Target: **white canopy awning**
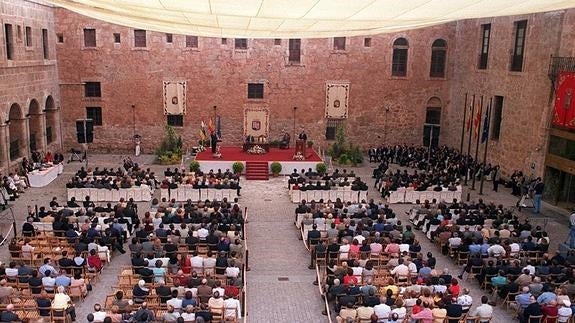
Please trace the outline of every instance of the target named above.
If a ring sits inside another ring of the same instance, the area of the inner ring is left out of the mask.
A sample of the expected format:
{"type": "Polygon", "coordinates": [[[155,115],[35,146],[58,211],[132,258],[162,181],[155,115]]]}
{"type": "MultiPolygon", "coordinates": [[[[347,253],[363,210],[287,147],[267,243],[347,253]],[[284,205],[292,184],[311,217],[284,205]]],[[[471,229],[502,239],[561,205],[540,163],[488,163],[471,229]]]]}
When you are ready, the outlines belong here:
{"type": "Polygon", "coordinates": [[[557,10],[575,7],[575,0],[381,0],[46,0],[53,4],[81,14],[112,23],[142,29],[171,33],[218,37],[265,38],[311,38],[378,34],[430,26],[463,19],[524,14],[557,10]]]}

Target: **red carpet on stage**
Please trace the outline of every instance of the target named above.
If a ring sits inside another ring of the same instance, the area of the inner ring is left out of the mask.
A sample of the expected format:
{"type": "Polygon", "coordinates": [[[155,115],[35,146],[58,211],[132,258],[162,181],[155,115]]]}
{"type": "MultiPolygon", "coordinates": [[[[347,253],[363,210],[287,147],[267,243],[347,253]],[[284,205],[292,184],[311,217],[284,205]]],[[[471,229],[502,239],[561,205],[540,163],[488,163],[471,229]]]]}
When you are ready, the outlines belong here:
{"type": "MultiPolygon", "coordinates": [[[[295,148],[286,149],[272,148],[271,147],[268,153],[261,155],[253,155],[242,151],[242,147],[221,147],[220,150],[222,157],[218,159],[213,157],[211,151],[209,148],[204,151],[197,154],[196,160],[201,161],[274,161],[294,161],[293,156],[295,152],[295,148]]],[[[305,162],[321,162],[321,159],[317,153],[312,149],[307,148],[306,152],[307,156],[306,157],[305,162]]]]}

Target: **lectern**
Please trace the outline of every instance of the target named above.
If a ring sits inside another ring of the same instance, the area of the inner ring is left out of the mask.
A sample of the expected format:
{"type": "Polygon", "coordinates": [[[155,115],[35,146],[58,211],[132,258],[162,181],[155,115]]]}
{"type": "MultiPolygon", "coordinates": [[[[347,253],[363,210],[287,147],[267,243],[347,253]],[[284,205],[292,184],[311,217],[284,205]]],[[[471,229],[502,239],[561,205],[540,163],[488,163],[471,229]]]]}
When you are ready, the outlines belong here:
{"type": "Polygon", "coordinates": [[[307,141],[298,139],[297,141],[296,139],[296,147],[295,152],[296,154],[301,153],[305,158],[306,154],[306,142],[307,141]]]}

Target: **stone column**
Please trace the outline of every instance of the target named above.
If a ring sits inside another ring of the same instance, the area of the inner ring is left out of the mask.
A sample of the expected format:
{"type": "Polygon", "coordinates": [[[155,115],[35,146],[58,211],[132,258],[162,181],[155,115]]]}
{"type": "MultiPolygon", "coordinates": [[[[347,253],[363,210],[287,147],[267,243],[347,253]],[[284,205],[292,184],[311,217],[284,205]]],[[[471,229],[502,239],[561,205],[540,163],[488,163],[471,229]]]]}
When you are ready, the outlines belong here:
{"type": "Polygon", "coordinates": [[[22,123],[21,124],[21,137],[23,140],[23,144],[21,147],[20,152],[20,156],[29,158],[31,154],[30,149],[30,138],[29,136],[30,132],[29,125],[30,117],[28,116],[20,120],[17,121],[22,123]]]}

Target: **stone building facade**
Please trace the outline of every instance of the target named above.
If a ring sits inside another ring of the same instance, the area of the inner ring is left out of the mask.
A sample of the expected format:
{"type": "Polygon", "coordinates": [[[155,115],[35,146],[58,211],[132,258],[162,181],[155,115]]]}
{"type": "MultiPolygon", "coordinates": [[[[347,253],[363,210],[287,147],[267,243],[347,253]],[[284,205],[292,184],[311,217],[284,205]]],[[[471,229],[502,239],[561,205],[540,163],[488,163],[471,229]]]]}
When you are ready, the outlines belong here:
{"type": "Polygon", "coordinates": [[[2,24],[0,55],[0,169],[16,168],[22,157],[29,156],[32,150],[44,151],[61,149],[60,114],[59,105],[60,101],[56,55],[53,8],[37,2],[27,1],[0,0],[0,17],[2,24]]]}
{"type": "MultiPolygon", "coordinates": [[[[504,175],[518,169],[543,175],[554,87],[547,73],[551,56],[574,56],[575,31],[575,10],[506,17],[459,21],[438,26],[396,33],[362,37],[290,40],[286,39],[232,39],[198,37],[137,30],[96,20],[59,8],[50,8],[27,1],[5,1],[13,6],[37,8],[33,11],[15,11],[15,17],[3,12],[4,24],[11,19],[23,29],[27,18],[45,14],[40,21],[48,27],[49,58],[36,61],[26,69],[16,69],[3,53],[2,69],[13,72],[20,78],[32,77],[37,82],[46,76],[45,87],[2,89],[3,100],[0,134],[14,132],[7,129],[18,121],[6,124],[13,101],[23,110],[13,118],[28,118],[19,129],[22,137],[27,137],[34,114],[28,112],[34,97],[44,112],[48,94],[57,110],[61,105],[61,131],[51,131],[56,143],[63,139],[64,149],[77,148],[75,120],[89,117],[95,119],[93,150],[130,152],[135,134],[141,135],[143,152],[148,153],[155,149],[164,135],[164,128],[169,122],[183,138],[187,148],[197,145],[201,123],[220,116],[223,145],[236,145],[243,141],[246,109],[263,107],[269,114],[268,140],[279,139],[284,131],[294,135],[305,129],[316,145],[325,148],[332,142],[335,126],[344,125],[348,140],[365,148],[373,145],[403,143],[418,145],[429,142],[460,147],[466,96],[484,97],[485,107],[491,97],[499,115],[491,120],[491,130],[498,129],[498,135],[491,134],[489,161],[501,165],[504,175]],[[348,117],[342,120],[325,118],[326,85],[332,83],[349,83],[348,117]],[[164,113],[164,85],[165,81],[186,81],[186,115],[167,117],[164,113]],[[29,76],[37,69],[44,71],[41,75],[29,76]],[[489,38],[484,32],[489,23],[489,38]]],[[[30,51],[22,44],[15,42],[15,55],[32,55],[40,60],[43,51],[30,51]]],[[[9,149],[3,148],[0,158],[5,166],[9,149]]],[[[465,152],[469,133],[465,132],[465,152]]]]}

